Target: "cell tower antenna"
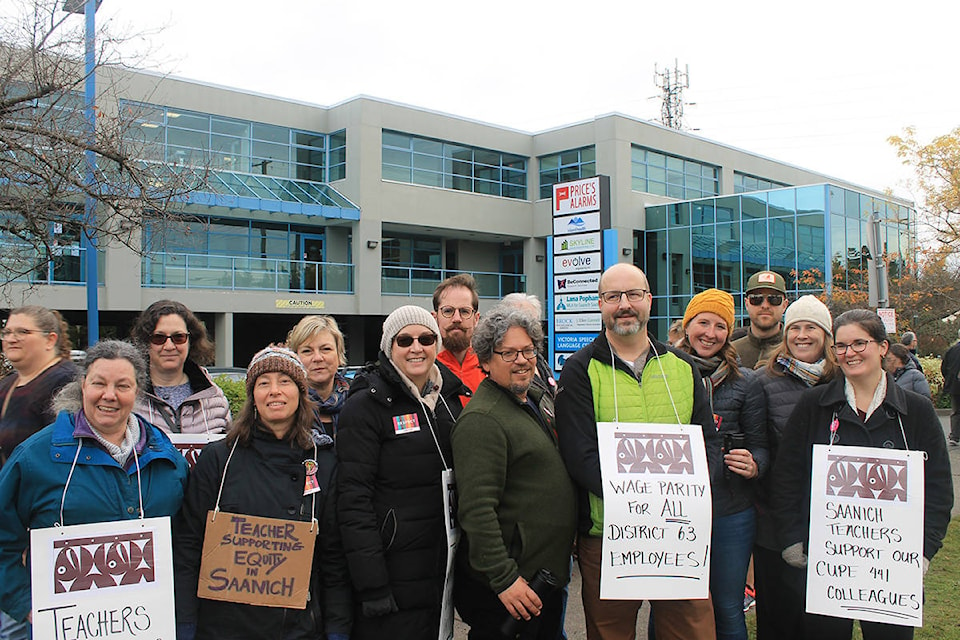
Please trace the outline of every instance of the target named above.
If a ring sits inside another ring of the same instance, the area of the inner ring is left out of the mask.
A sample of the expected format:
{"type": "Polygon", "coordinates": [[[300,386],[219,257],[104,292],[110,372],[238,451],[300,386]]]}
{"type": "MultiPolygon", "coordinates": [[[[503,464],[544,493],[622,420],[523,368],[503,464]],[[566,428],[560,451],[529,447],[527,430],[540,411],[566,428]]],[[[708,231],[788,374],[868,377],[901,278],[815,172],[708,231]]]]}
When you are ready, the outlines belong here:
{"type": "Polygon", "coordinates": [[[661,111],[661,123],[668,127],[679,130],[683,130],[683,110],[684,106],[683,95],[683,89],[689,88],[689,65],[685,65],[685,70],[681,71],[675,58],[675,65],[673,70],[667,69],[659,71],[655,63],[655,85],[661,89],[662,104],[661,111]]]}

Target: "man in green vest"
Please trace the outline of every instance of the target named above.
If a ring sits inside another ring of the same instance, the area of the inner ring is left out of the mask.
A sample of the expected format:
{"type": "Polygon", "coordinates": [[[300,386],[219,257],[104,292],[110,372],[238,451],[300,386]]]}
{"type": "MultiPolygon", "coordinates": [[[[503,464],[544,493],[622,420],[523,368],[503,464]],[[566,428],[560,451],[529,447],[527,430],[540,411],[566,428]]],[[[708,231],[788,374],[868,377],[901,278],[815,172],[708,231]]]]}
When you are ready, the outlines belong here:
{"type": "MultiPolygon", "coordinates": [[[[719,437],[699,372],[690,357],[652,338],[646,330],[653,298],[645,274],[633,264],[620,263],[603,272],[599,285],[599,304],[604,329],[593,342],[566,360],[562,371],[556,403],[557,425],[561,455],[581,495],[578,558],[582,580],[582,596],[589,640],[634,640],[641,600],[600,600],[600,577],[603,524],[602,482],[596,422],[631,422],[700,424],[703,430],[710,470],[719,470],[719,437]]],[[[711,600],[655,600],[651,602],[657,639],[696,640],[716,637],[711,600]]]]}

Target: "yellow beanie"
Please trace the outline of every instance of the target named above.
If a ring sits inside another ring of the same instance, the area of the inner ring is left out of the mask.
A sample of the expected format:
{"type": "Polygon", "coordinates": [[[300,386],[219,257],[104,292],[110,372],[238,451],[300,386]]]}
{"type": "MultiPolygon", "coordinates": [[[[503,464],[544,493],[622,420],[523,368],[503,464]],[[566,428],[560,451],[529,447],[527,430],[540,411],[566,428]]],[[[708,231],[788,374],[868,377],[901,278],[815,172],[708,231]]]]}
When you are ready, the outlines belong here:
{"type": "Polygon", "coordinates": [[[683,319],[683,325],[684,331],[689,322],[700,313],[709,312],[716,314],[727,324],[728,331],[733,331],[735,319],[735,307],[732,295],[727,292],[714,288],[701,292],[693,297],[686,308],[683,319]]]}

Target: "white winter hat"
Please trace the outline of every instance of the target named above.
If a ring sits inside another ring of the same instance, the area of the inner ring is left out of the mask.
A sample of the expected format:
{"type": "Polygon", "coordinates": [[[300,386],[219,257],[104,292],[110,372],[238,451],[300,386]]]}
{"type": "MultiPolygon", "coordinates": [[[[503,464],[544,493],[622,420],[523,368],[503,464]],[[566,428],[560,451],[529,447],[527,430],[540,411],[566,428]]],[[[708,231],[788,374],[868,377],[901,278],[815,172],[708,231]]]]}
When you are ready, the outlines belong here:
{"type": "Polygon", "coordinates": [[[437,337],[437,353],[442,349],[442,344],[439,327],[436,320],[431,313],[421,307],[413,305],[407,305],[399,308],[392,312],[383,323],[383,331],[380,346],[382,351],[388,356],[390,355],[392,343],[397,334],[405,327],[411,325],[420,325],[432,330],[437,337]]]}
{"type": "Polygon", "coordinates": [[[830,312],[826,305],[813,295],[804,295],[789,305],[784,316],[784,333],[790,325],[799,321],[812,322],[824,330],[826,334],[832,337],[832,320],[830,312]]]}

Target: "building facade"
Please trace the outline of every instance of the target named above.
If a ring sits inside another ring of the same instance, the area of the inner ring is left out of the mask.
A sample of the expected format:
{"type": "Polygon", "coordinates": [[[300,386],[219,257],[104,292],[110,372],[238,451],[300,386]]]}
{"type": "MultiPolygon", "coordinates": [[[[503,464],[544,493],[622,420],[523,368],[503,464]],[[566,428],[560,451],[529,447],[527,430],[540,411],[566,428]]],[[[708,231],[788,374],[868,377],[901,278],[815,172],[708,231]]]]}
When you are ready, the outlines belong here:
{"type": "MultiPolygon", "coordinates": [[[[649,273],[655,297],[655,328],[680,314],[691,294],[710,285],[728,289],[742,302],[742,285],[753,270],[769,267],[784,273],[798,293],[827,287],[858,250],[866,212],[881,211],[899,256],[911,256],[915,235],[913,205],[833,178],[624,115],[610,114],[535,134],[367,97],[358,97],[327,107],[146,73],[118,72],[104,81],[122,89],[120,100],[99,108],[136,117],[135,133],[145,144],[144,161],[164,163],[172,169],[203,168],[207,179],[183,204],[182,214],[148,224],[140,233],[142,255],[120,246],[101,247],[100,282],[101,336],[124,336],[137,313],[157,299],[179,299],[204,319],[217,341],[217,365],[242,365],[267,342],[284,340],[287,331],[306,313],[332,313],[345,331],[351,364],[375,358],[382,318],[404,303],[429,307],[437,282],[456,272],[474,273],[480,286],[481,312],[507,293],[524,290],[545,297],[547,240],[551,233],[551,188],[555,183],[603,174],[610,176],[612,221],[623,260],[635,262],[649,273]],[[821,270],[822,283],[794,277],[812,268],[821,270]]],[[[85,324],[85,277],[77,233],[51,228],[59,253],[6,289],[6,307],[38,303],[64,312],[72,324],[85,324]]]]}

